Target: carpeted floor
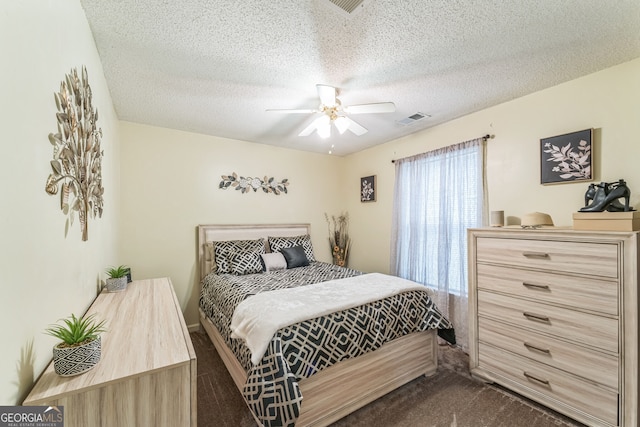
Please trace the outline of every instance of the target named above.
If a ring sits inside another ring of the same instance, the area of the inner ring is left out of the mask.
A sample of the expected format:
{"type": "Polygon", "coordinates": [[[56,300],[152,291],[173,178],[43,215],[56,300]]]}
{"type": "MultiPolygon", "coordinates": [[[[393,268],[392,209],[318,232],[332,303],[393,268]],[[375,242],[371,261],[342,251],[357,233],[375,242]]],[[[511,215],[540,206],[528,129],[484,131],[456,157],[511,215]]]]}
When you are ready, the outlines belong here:
{"type": "MultiPolygon", "coordinates": [[[[468,373],[466,356],[458,350],[442,345],[439,360],[440,365],[437,374],[429,378],[421,377],[386,395],[335,423],[334,427],[374,426],[387,427],[422,426],[427,427],[515,427],[582,426],[568,419],[498,387],[473,380],[468,373]]],[[[197,357],[198,379],[198,426],[203,427],[256,427],[255,422],[206,333],[202,331],[190,333],[197,357]]]]}

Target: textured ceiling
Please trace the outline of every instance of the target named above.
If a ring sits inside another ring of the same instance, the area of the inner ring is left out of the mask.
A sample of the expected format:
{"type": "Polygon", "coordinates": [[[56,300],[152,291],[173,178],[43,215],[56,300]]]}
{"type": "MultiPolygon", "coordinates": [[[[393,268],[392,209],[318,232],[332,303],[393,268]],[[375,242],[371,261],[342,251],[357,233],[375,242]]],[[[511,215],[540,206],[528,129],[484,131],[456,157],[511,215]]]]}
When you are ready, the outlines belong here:
{"type": "Polygon", "coordinates": [[[351,15],[325,0],[218,1],[214,0],[81,0],[92,30],[118,117],[122,120],[309,151],[345,155],[413,133],[429,127],[638,57],[640,57],[640,1],[636,0],[427,0],[365,0],[351,15]],[[296,135],[312,121],[315,115],[267,113],[266,109],[302,109],[318,107],[316,84],[336,86],[343,105],[391,101],[397,106],[394,113],[355,115],[351,117],[370,131],[363,136],[335,132],[326,140],[314,133],[304,138],[296,135]],[[405,126],[396,122],[418,112],[432,116],[405,126]]]}

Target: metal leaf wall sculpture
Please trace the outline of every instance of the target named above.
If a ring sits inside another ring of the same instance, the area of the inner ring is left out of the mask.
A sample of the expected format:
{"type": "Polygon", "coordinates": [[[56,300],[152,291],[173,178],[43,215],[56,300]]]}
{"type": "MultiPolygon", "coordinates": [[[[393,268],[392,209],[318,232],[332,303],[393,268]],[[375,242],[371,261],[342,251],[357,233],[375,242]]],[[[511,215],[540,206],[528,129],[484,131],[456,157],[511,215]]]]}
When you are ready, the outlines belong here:
{"type": "Polygon", "coordinates": [[[82,241],[88,240],[88,217],[101,217],[103,209],[103,192],[101,170],[101,163],[103,155],[100,146],[102,130],[96,127],[98,112],[92,105],[92,93],[88,82],[87,69],[83,66],[80,78],[77,69],[72,69],[62,82],[58,93],[54,93],[57,110],[57,133],[49,133],[49,140],[53,146],[53,159],[50,163],[53,170],[47,180],[45,189],[48,194],[53,195],[58,194],[60,184],[61,209],[67,217],[66,230],[73,224],[77,213],[82,231],[82,241]]]}
{"type": "Polygon", "coordinates": [[[255,177],[247,177],[239,176],[234,172],[230,175],[221,175],[222,180],[219,184],[219,188],[222,189],[234,188],[242,193],[248,193],[251,189],[255,192],[261,188],[266,193],[272,193],[277,195],[288,192],[287,187],[289,184],[288,179],[284,179],[279,182],[274,179],[273,177],[269,178],[266,176],[262,179],[255,177]]]}

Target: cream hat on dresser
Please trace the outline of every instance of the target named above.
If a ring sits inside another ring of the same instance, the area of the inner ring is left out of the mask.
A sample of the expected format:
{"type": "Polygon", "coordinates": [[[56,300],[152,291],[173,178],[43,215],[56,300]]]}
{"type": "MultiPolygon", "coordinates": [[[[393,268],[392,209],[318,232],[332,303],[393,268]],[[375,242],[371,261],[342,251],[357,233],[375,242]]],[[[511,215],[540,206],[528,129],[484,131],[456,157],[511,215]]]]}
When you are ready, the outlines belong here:
{"type": "Polygon", "coordinates": [[[521,226],[526,227],[524,226],[531,227],[550,226],[554,226],[551,216],[545,213],[535,212],[531,213],[524,214],[521,220],[521,226]]]}

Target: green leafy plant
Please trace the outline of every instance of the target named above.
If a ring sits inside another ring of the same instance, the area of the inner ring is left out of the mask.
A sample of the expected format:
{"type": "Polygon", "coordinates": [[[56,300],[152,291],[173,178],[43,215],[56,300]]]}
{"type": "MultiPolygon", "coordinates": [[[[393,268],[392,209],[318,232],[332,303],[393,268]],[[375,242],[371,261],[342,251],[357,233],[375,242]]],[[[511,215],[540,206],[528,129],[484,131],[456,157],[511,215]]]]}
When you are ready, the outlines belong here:
{"type": "Polygon", "coordinates": [[[126,277],[130,270],[130,268],[125,265],[119,265],[121,266],[107,268],[106,271],[107,275],[111,278],[119,278],[126,277]]]}
{"type": "Polygon", "coordinates": [[[44,331],[45,333],[61,340],[62,342],[61,347],[73,347],[96,339],[100,333],[106,331],[105,325],[105,321],[96,322],[95,313],[84,318],[77,318],[73,313],[70,318],[62,319],[64,325],[52,325],[44,331]]]}

